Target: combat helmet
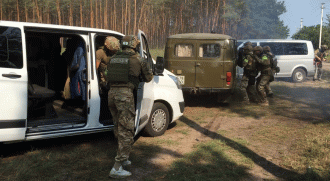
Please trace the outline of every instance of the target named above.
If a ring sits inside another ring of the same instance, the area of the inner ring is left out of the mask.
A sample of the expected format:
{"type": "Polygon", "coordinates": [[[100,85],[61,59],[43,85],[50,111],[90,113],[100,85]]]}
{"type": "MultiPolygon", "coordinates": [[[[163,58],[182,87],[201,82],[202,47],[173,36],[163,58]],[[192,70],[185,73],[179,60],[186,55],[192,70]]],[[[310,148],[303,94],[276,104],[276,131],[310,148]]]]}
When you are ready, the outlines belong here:
{"type": "Polygon", "coordinates": [[[271,48],[268,46],[264,46],[263,48],[263,52],[267,53],[271,51],[271,48]]]}
{"type": "Polygon", "coordinates": [[[132,35],[127,35],[123,37],[122,42],[122,48],[128,48],[137,49],[137,48],[140,44],[140,40],[136,37],[138,36],[132,35]]]}
{"type": "Polygon", "coordinates": [[[262,53],[263,52],[263,48],[261,46],[257,46],[253,48],[253,52],[258,55],[262,53]]]}
{"type": "Polygon", "coordinates": [[[321,45],[321,49],[324,50],[328,50],[328,46],[326,45],[321,45]]]}
{"type": "Polygon", "coordinates": [[[253,47],[250,45],[245,45],[243,49],[243,52],[246,54],[253,51],[253,47]]]}
{"type": "Polygon", "coordinates": [[[111,51],[118,51],[120,48],[120,44],[118,39],[112,36],[107,36],[104,43],[104,46],[111,51]]]}
{"type": "Polygon", "coordinates": [[[248,41],[244,43],[244,46],[251,45],[252,47],[252,43],[249,41],[248,41]]]}

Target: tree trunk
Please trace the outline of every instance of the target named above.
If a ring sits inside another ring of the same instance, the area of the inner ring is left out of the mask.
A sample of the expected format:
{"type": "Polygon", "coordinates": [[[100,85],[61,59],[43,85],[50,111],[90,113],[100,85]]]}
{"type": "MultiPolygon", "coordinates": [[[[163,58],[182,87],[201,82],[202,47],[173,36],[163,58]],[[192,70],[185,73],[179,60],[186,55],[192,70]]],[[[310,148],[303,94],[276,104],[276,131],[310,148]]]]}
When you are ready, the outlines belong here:
{"type": "Polygon", "coordinates": [[[93,8],[93,4],[92,0],[90,0],[90,27],[94,28],[94,15],[93,8]]]}
{"type": "Polygon", "coordinates": [[[137,4],[136,0],[134,0],[134,23],[133,34],[136,34],[137,32],[136,26],[137,22],[136,23],[137,17],[137,4]]]}
{"type": "Polygon", "coordinates": [[[16,0],[17,12],[17,21],[20,21],[20,13],[18,0],[16,0]]]}
{"type": "Polygon", "coordinates": [[[104,17],[104,27],[105,29],[109,29],[108,24],[108,1],[106,0],[105,2],[104,17]]]}
{"type": "Polygon", "coordinates": [[[80,26],[83,27],[83,13],[82,0],[80,0],[80,26]]]}
{"type": "Polygon", "coordinates": [[[61,17],[61,13],[60,4],[59,0],[57,0],[56,3],[58,18],[58,24],[61,25],[62,25],[61,17]]]}
{"type": "MultiPolygon", "coordinates": [[[[25,21],[28,22],[28,13],[27,6],[27,2],[25,2],[25,21]]],[[[1,18],[2,20],[2,17],[1,18]]]]}
{"type": "Polygon", "coordinates": [[[73,14],[72,1],[70,1],[69,6],[69,25],[72,26],[73,26],[73,14]]]}

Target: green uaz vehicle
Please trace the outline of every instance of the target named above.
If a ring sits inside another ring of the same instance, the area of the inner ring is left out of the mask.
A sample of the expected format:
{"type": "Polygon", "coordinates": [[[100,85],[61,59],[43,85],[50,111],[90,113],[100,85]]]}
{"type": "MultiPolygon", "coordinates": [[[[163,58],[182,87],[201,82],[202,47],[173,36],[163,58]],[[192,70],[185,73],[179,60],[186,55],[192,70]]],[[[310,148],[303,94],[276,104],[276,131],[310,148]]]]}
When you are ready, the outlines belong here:
{"type": "Polygon", "coordinates": [[[164,58],[166,63],[165,67],[177,76],[182,85],[182,89],[185,94],[217,94],[219,102],[227,99],[235,86],[236,80],[236,69],[237,49],[236,40],[230,36],[221,34],[201,33],[189,33],[185,34],[178,34],[170,36],[167,39],[164,58]]]}

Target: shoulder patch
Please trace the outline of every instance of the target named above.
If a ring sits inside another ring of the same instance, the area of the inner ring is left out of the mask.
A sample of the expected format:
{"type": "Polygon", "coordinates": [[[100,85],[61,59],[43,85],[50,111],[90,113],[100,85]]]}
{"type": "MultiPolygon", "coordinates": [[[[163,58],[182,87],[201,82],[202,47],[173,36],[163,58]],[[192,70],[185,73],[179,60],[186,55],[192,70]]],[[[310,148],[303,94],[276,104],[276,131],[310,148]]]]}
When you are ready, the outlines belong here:
{"type": "Polygon", "coordinates": [[[267,60],[269,58],[267,56],[263,56],[262,59],[263,60],[267,60]]]}

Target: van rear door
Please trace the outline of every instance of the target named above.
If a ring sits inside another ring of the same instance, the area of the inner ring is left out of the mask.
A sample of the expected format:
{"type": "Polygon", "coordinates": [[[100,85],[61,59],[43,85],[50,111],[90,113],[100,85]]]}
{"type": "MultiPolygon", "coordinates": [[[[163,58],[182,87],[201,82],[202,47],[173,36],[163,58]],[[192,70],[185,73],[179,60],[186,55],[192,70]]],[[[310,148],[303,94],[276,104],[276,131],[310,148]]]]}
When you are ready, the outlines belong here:
{"type": "Polygon", "coordinates": [[[226,75],[224,75],[224,64],[223,57],[225,45],[225,41],[212,41],[206,40],[197,44],[197,48],[198,48],[197,52],[196,71],[196,87],[207,88],[213,88],[211,87],[221,88],[225,85],[226,79],[226,75]]]}
{"type": "Polygon", "coordinates": [[[25,50],[23,28],[18,26],[6,26],[0,25],[0,94],[0,142],[22,140],[25,138],[26,129],[27,111],[28,89],[28,82],[26,58],[24,48],[25,50]]]}

